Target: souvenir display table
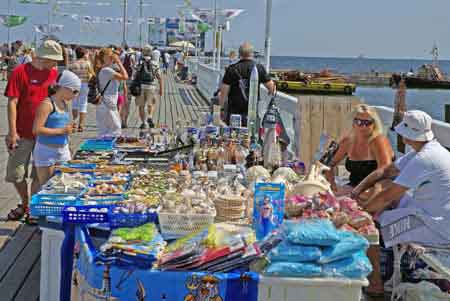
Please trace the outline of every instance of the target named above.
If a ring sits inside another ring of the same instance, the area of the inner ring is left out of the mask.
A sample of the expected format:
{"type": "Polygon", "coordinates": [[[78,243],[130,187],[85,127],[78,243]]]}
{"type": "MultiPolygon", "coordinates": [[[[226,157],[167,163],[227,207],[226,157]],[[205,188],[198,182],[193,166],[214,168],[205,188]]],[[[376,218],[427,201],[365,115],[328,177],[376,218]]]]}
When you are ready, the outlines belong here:
{"type": "Polygon", "coordinates": [[[260,148],[249,147],[248,131],[244,128],[222,128],[208,126],[201,128],[188,128],[172,133],[164,129],[153,129],[140,137],[126,137],[86,140],[74,156],[73,160],[58,167],[55,175],[32,199],[30,206],[33,215],[47,219],[60,220],[55,225],[64,231],[60,262],[60,300],[276,300],[294,300],[296,295],[307,301],[317,295],[324,300],[326,294],[317,292],[321,288],[328,288],[340,301],[339,293],[348,300],[358,300],[371,268],[365,253],[370,240],[377,240],[378,234],[369,215],[360,210],[355,201],[347,198],[336,199],[320,176],[320,164],[312,168],[306,177],[302,163],[274,161],[280,151],[268,148],[273,160],[263,162],[260,148]],[[94,234],[99,228],[103,234],[100,238],[94,234]]]}

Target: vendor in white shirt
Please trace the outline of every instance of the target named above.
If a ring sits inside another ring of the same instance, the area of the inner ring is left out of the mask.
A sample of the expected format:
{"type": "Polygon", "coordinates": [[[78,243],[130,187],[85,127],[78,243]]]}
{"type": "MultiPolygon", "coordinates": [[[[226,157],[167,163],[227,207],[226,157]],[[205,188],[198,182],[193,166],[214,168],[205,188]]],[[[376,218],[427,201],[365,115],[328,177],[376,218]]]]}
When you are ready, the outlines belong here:
{"type": "Polygon", "coordinates": [[[406,111],[402,122],[394,129],[413,150],[403,156],[380,172],[375,172],[370,175],[359,185],[353,191],[353,195],[357,196],[372,184],[383,178],[387,179],[395,176],[395,179],[390,187],[373,197],[365,206],[366,210],[373,214],[380,213],[379,221],[382,228],[395,222],[407,216],[414,216],[414,219],[397,229],[392,229],[390,237],[383,237],[387,247],[404,242],[408,242],[429,245],[439,245],[450,244],[450,153],[435,139],[431,128],[432,120],[429,115],[421,111],[406,111]],[[396,200],[400,200],[395,210],[383,211],[394,205],[396,200]]]}
{"type": "MultiPolygon", "coordinates": [[[[373,172],[352,191],[352,196],[357,199],[360,194],[376,183],[382,180],[394,179],[388,187],[372,197],[368,202],[363,205],[367,211],[377,217],[380,227],[385,248],[404,243],[415,243],[431,246],[444,246],[450,244],[450,153],[435,139],[431,128],[432,120],[429,115],[421,111],[413,110],[405,113],[402,122],[395,127],[395,131],[402,137],[405,144],[410,146],[412,150],[387,167],[373,172]],[[394,207],[395,209],[387,210],[394,207]]],[[[381,278],[377,272],[369,276],[370,285],[368,291],[377,292],[382,291],[381,278]]],[[[379,248],[369,248],[368,255],[376,272],[375,265],[379,265],[379,248]]]]}

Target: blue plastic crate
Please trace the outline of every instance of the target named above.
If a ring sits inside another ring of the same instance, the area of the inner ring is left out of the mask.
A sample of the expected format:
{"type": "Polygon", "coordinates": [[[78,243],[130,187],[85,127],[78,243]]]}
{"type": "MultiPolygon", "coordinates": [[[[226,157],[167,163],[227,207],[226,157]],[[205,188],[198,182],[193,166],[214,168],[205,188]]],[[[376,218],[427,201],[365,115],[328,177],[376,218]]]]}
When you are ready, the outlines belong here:
{"type": "Polygon", "coordinates": [[[101,139],[88,139],[83,142],[79,149],[83,151],[111,151],[114,147],[115,143],[115,139],[113,138],[105,138],[101,139]]]}
{"type": "Polygon", "coordinates": [[[79,206],[88,206],[103,205],[101,206],[108,205],[116,205],[116,204],[125,200],[124,196],[120,194],[116,194],[118,195],[89,195],[93,197],[98,196],[104,196],[106,197],[100,199],[87,201],[84,195],[84,197],[80,197],[79,202],[76,204],[79,206]],[[91,202],[89,203],[86,202],[91,202]]]}
{"type": "Polygon", "coordinates": [[[109,223],[111,228],[130,227],[136,227],[150,222],[157,223],[158,217],[156,211],[151,213],[135,213],[131,214],[121,213],[114,213],[112,208],[109,218],[109,223]]]}
{"type": "Polygon", "coordinates": [[[84,224],[103,223],[107,223],[109,219],[108,211],[112,210],[110,206],[65,206],[63,210],[63,221],[67,223],[84,224]]]}
{"type": "Polygon", "coordinates": [[[74,195],[60,194],[36,194],[32,196],[30,204],[30,209],[31,215],[36,217],[41,216],[62,216],[62,212],[65,205],[76,205],[78,201],[78,197],[74,195]]]}

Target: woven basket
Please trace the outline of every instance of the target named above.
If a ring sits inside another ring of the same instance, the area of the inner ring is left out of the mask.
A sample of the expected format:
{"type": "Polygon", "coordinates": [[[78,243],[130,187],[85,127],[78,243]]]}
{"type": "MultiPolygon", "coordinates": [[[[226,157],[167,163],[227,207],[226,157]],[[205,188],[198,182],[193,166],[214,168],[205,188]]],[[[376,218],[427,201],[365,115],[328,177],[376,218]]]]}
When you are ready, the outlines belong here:
{"type": "Polygon", "coordinates": [[[178,238],[199,230],[203,229],[208,226],[214,223],[214,219],[216,215],[215,212],[210,214],[188,214],[184,213],[180,214],[174,213],[170,213],[158,211],[158,218],[160,226],[162,236],[167,239],[170,238],[178,238]]]}

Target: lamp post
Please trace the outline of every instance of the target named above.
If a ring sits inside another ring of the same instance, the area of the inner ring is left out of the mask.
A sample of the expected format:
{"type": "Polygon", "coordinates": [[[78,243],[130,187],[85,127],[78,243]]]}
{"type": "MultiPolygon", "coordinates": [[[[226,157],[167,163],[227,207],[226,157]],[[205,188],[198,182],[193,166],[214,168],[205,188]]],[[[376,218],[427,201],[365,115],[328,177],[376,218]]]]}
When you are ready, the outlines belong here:
{"type": "Polygon", "coordinates": [[[265,40],[265,60],[266,60],[265,64],[267,72],[269,72],[270,68],[271,38],[271,22],[272,4],[272,0],[266,0],[266,9],[265,40]]]}
{"type": "MultiPolygon", "coordinates": [[[[10,40],[10,26],[7,26],[7,36],[8,48],[11,49],[10,40]]],[[[11,14],[11,0],[8,0],[8,19],[11,14]]]]}
{"type": "Polygon", "coordinates": [[[125,46],[127,43],[127,27],[128,19],[127,14],[128,0],[122,0],[124,1],[123,4],[124,8],[123,13],[123,37],[122,46],[125,46]]]}
{"type": "Polygon", "coordinates": [[[216,62],[217,46],[217,23],[218,25],[217,18],[217,0],[214,0],[214,19],[213,38],[213,68],[217,67],[216,66],[216,62]]]}

